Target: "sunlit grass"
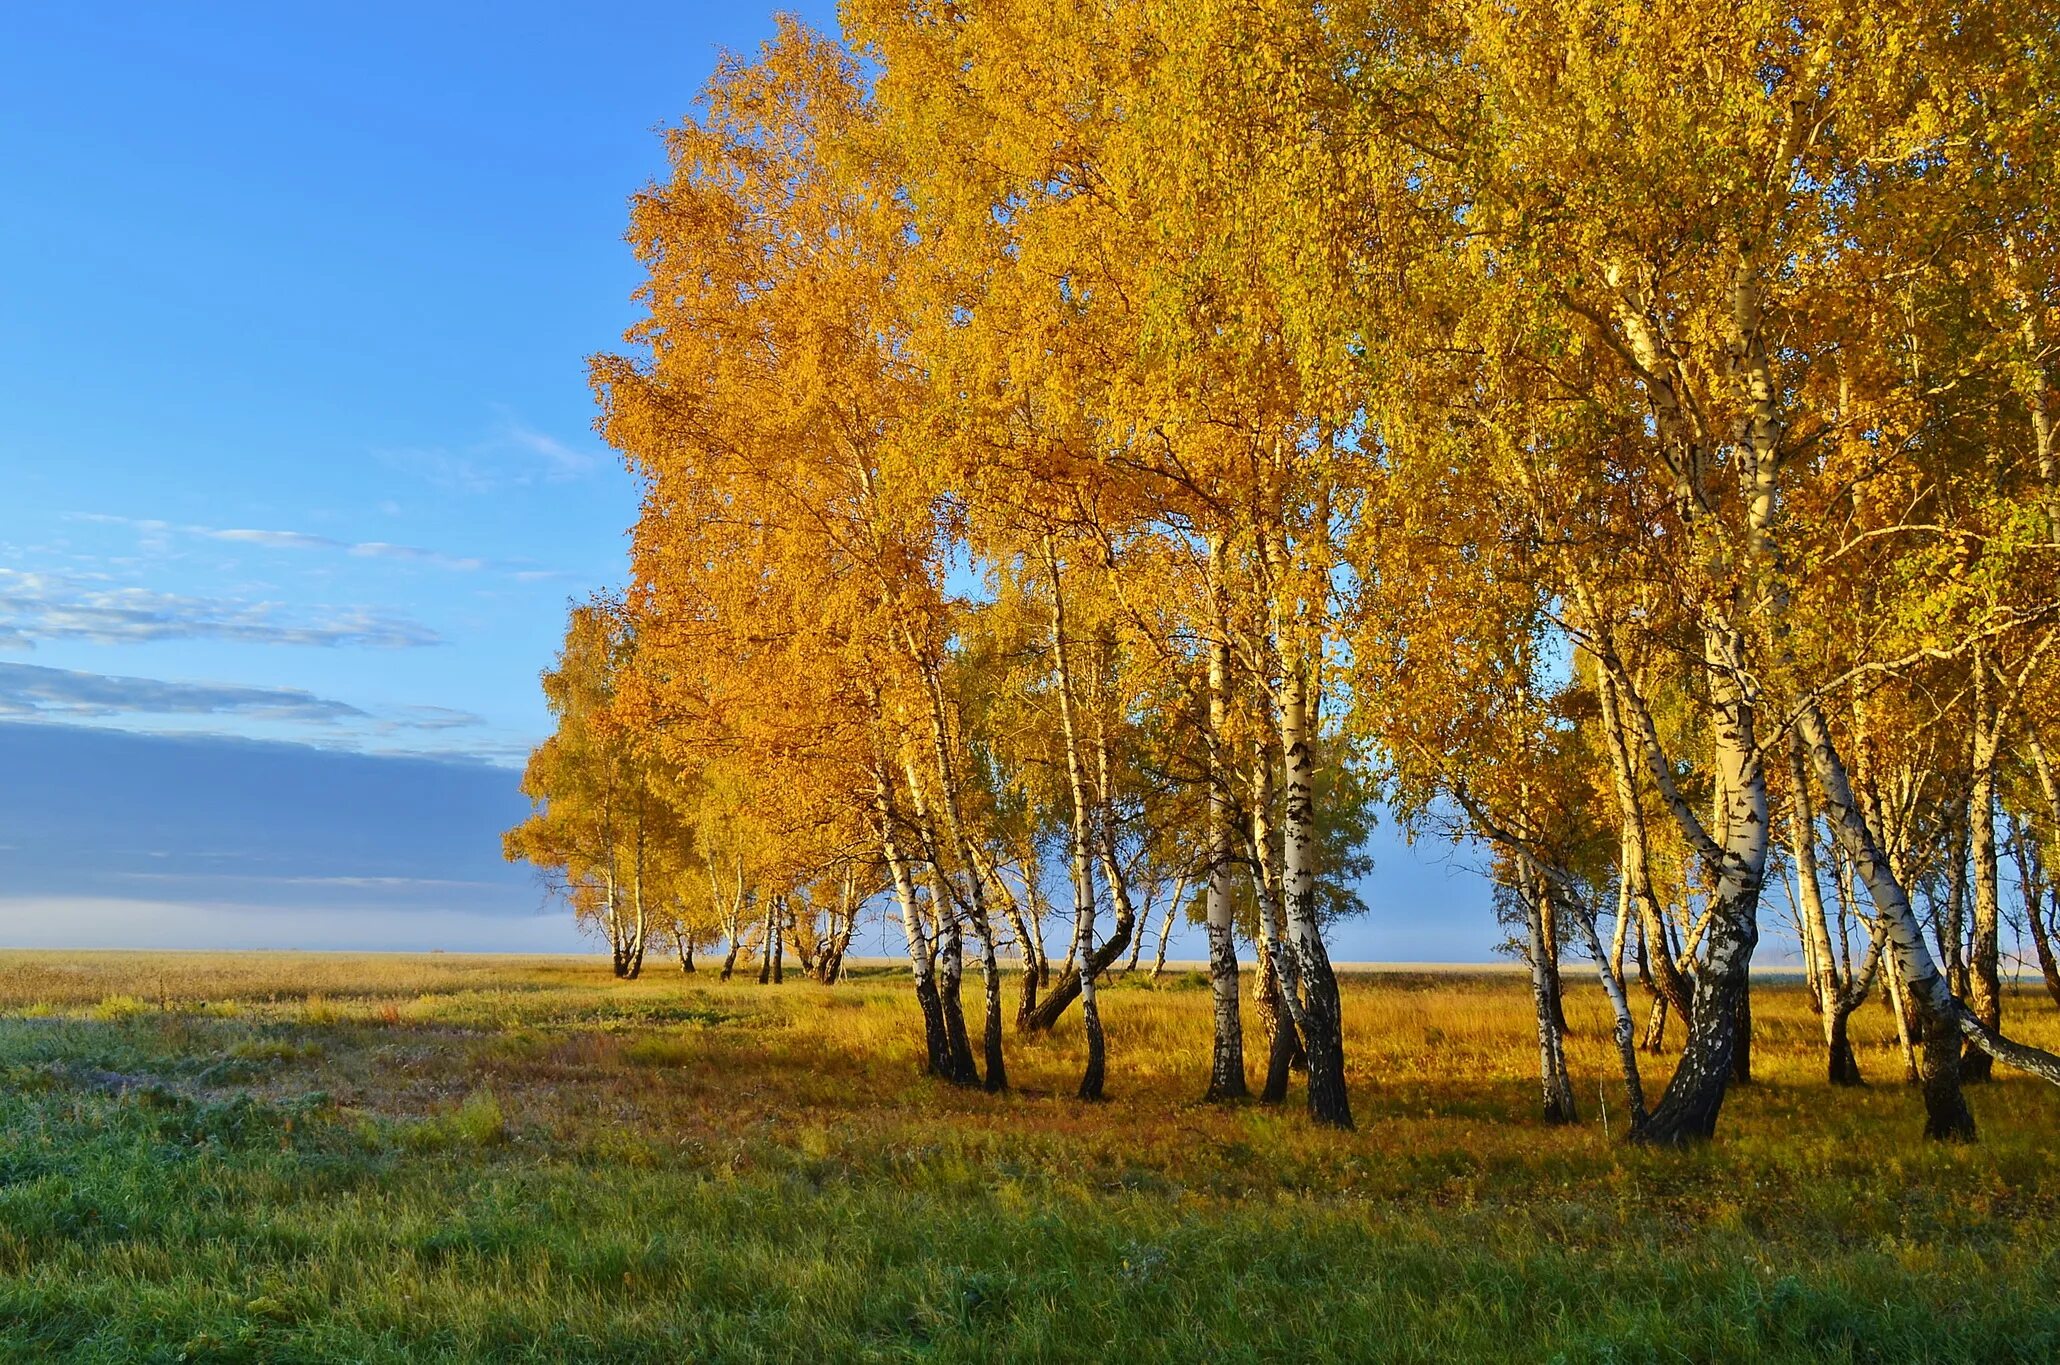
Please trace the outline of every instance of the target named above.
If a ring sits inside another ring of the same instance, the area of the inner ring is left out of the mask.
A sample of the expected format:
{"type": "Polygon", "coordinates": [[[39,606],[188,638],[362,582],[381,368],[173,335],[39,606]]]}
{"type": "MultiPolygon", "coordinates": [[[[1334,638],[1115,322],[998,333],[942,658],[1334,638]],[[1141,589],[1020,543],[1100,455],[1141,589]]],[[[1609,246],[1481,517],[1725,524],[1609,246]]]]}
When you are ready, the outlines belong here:
{"type": "MultiPolygon", "coordinates": [[[[1794,987],[1760,988],[1754,1083],[1733,1095],[1716,1145],[1683,1153],[1633,1151],[1604,1137],[1599,1100],[1622,1133],[1599,994],[1571,975],[1572,1057],[1586,1121],[1559,1129],[1536,1120],[1527,996],[1516,978],[1386,975],[1346,982],[1348,1045],[1358,1132],[1317,1131],[1295,1109],[1203,1106],[1209,998],[1187,978],[1105,990],[1111,1099],[1077,1103],[1078,1021],[1043,1039],[1010,1039],[1011,1093],[954,1091],[919,1076],[920,1040],[904,976],[884,967],[833,989],[797,979],[778,989],[663,971],[623,984],[588,960],[423,956],[9,953],[0,962],[0,1354],[21,1359],[1011,1359],[2060,1359],[2060,1180],[2052,1150],[2060,1091],[2011,1074],[1972,1093],[1984,1140],[1972,1149],[1924,1145],[1887,1014],[1871,1005],[1855,1023],[1867,1089],[1824,1086],[1814,1021],[1794,987]]],[[[2028,991],[2009,1000],[2012,1031],[2060,1046],[2060,1014],[2028,991]]]]}

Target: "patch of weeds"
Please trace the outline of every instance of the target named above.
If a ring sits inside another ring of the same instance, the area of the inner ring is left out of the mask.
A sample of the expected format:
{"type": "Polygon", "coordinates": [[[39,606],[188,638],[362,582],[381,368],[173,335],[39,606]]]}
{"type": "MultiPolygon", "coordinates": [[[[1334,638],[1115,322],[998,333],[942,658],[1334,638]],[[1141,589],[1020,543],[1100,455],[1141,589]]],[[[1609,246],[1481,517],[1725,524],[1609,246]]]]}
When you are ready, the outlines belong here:
{"type": "Polygon", "coordinates": [[[626,1046],[622,1053],[624,1059],[634,1065],[652,1067],[681,1066],[706,1056],[705,1048],[690,1038],[674,1035],[658,1035],[639,1038],[626,1046]]]}
{"type": "Polygon", "coordinates": [[[281,1131],[282,1117],[279,1111],[242,1093],[226,1101],[199,1103],[181,1098],[155,1106],[163,1111],[157,1126],[161,1137],[185,1146],[211,1145],[232,1148],[242,1148],[274,1141],[281,1131]]]}
{"type": "Polygon", "coordinates": [[[288,1062],[316,1060],[326,1055],[326,1048],[322,1043],[315,1041],[295,1041],[284,1039],[252,1039],[235,1044],[229,1051],[229,1056],[235,1059],[254,1062],[288,1062]]]}
{"type": "Polygon", "coordinates": [[[483,1212],[474,1212],[460,1219],[434,1228],[415,1243],[414,1254],[425,1265],[442,1265],[454,1260],[479,1259],[511,1256],[534,1242],[533,1229],[523,1222],[483,1212]]]}
{"type": "Polygon", "coordinates": [[[88,1010],[87,1017],[101,1022],[115,1022],[130,1019],[149,1012],[152,1008],[141,999],[130,995],[111,995],[104,998],[88,1010]]]}
{"type": "Polygon", "coordinates": [[[606,1128],[596,1133],[586,1145],[585,1156],[596,1166],[607,1168],[622,1168],[649,1169],[660,1165],[661,1148],[649,1139],[617,1128],[606,1128]]]}
{"type": "Polygon", "coordinates": [[[62,1173],[64,1168],[55,1158],[45,1153],[25,1150],[0,1151],[0,1189],[28,1184],[45,1177],[62,1173]]]}
{"type": "Polygon", "coordinates": [[[966,1325],[1006,1316],[1015,1286],[1014,1277],[1004,1272],[961,1270],[955,1278],[951,1296],[957,1319],[966,1325]]]}
{"type": "Polygon", "coordinates": [[[1159,1279],[1167,1269],[1170,1258],[1165,1248],[1159,1245],[1133,1242],[1124,1246],[1119,1273],[1124,1280],[1135,1285],[1149,1284],[1159,1279]]]}
{"type": "Polygon", "coordinates": [[[420,1150],[432,1150],[449,1147],[485,1147],[497,1145],[507,1140],[508,1128],[503,1111],[490,1089],[481,1088],[472,1091],[453,1111],[408,1125],[400,1130],[398,1136],[404,1145],[420,1150]]]}
{"type": "Polygon", "coordinates": [[[672,1024],[689,1024],[704,1027],[714,1027],[734,1022],[740,1018],[737,1014],[707,1005],[689,1004],[640,1003],[632,1007],[609,1010],[608,1017],[645,1025],[672,1024]]]}
{"type": "Polygon", "coordinates": [[[462,1140],[472,1145],[481,1146],[499,1143],[507,1137],[507,1126],[504,1114],[491,1090],[479,1089],[467,1096],[450,1118],[451,1130],[462,1140]]]}
{"type": "Polygon", "coordinates": [[[534,1061],[544,1057],[557,1045],[557,1041],[547,1034],[535,1029],[523,1028],[492,1038],[482,1050],[485,1054],[498,1059],[517,1062],[534,1061]]]}

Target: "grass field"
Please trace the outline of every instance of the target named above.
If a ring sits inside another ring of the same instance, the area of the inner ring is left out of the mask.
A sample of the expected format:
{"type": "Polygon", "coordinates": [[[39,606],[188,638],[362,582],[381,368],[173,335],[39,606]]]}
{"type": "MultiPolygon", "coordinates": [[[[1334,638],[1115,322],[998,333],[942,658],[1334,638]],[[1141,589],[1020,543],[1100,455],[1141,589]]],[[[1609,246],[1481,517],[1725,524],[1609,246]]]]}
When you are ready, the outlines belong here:
{"type": "MultiPolygon", "coordinates": [[[[1971,1148],[1928,1146],[1880,1008],[1855,1020],[1867,1090],[1824,1086],[1813,1018],[1793,985],[1758,989],[1757,1083],[1733,1094],[1717,1145],[1681,1153],[1631,1150],[1605,1137],[1597,1104],[1606,1062],[1600,993],[1578,980],[1569,999],[1585,1123],[1556,1129],[1536,1120],[1526,986],[1516,978],[1386,975],[1347,981],[1346,1013],[1357,1133],[1313,1131],[1295,1110],[1203,1107],[1209,997],[1196,977],[1106,990],[1111,1101],[1077,1103],[1078,1020],[1045,1041],[1012,1040],[1013,1094],[957,1093],[918,1076],[914,1010],[902,978],[881,972],[838,987],[729,985],[664,970],[620,984],[589,960],[421,956],[0,953],[0,1358],[102,1360],[1877,1360],[2060,1361],[2060,1090],[2010,1074],[1972,1093],[1983,1140],[1971,1148]]],[[[2060,1047],[2060,1013],[2027,991],[2009,1001],[2016,1033],[2060,1047]]]]}

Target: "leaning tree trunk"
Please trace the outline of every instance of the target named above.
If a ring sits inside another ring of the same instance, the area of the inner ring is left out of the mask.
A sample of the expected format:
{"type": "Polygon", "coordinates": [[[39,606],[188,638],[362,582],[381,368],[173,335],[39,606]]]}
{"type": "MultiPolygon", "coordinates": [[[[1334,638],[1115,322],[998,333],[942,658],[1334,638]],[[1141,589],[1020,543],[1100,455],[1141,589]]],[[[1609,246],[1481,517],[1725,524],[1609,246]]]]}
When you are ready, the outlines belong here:
{"type": "Polygon", "coordinates": [[[1623,715],[1617,683],[1605,672],[1598,689],[1613,786],[1619,811],[1620,859],[1638,919],[1644,976],[1658,997],[1644,1050],[1655,1053],[1661,1050],[1667,1005],[1685,1016],[1689,1009],[1690,986],[1670,949],[1665,916],[1653,886],[1646,819],[1637,777],[1638,772],[1628,719],[1623,715]]]}
{"type": "Polygon", "coordinates": [[[1963,1012],[1927,951],[1921,927],[1904,891],[1857,806],[1844,765],[1838,755],[1820,709],[1812,702],[1804,707],[1797,725],[1823,792],[1834,833],[1882,918],[1890,959],[1890,981],[1908,990],[1920,1008],[1923,1047],[1919,1068],[1927,1114],[1925,1136],[1940,1140],[1973,1140],[1975,1123],[1961,1091],[1959,1038],[1954,1019],[1963,1012]]]}
{"type": "MultiPolygon", "coordinates": [[[[1180,898],[1176,897],[1174,903],[1169,905],[1162,919],[1159,937],[1155,952],[1155,961],[1148,979],[1156,984],[1162,979],[1165,969],[1171,932],[1175,915],[1180,908],[1180,898]]],[[[1184,895],[1185,886],[1181,888],[1184,895]]]]}
{"type": "Polygon", "coordinates": [[[1668,1020],[1669,1004],[1666,997],[1655,992],[1650,1002],[1646,1025],[1640,1036],[1639,1049],[1653,1056],[1665,1055],[1665,1034],[1668,1020]]]}
{"type": "Polygon", "coordinates": [[[1811,987],[1815,1006],[1825,1038],[1828,1080],[1834,1086],[1855,1086],[1863,1083],[1848,1035],[1848,1022],[1855,1002],[1848,1002],[1849,984],[1843,977],[1831,943],[1816,848],[1816,817],[1810,794],[1806,762],[1800,737],[1792,734],[1789,755],[1791,852],[1796,865],[1797,883],[1796,907],[1801,920],[1801,934],[1811,962],[1811,987]]]}
{"type": "Polygon", "coordinates": [[[1920,1067],[1927,1109],[1926,1136],[1941,1139],[1971,1140],[1976,1130],[1960,1087],[1957,1036],[1970,1039],[1995,1058],[2060,1085],[2060,1056],[2007,1039],[1962,1005],[1932,960],[1918,920],[1900,880],[1854,801],[1847,776],[1819,707],[1806,705],[1798,720],[1830,804],[1834,827],[1867,888],[1885,928],[1892,966],[1920,1011],[1924,1052],[1920,1067]]]}
{"type": "Polygon", "coordinates": [[[1636,1138],[1644,1126],[1647,1114],[1636,1042],[1636,1027],[1624,981],[1621,959],[1621,937],[1615,954],[1605,954],[1597,932],[1593,910],[1573,909],[1574,921],[1583,934],[1597,966],[1598,977],[1612,1009],[1612,1039],[1617,1052],[1628,1111],[1627,1138],[1636,1138]]]}
{"type": "Polygon", "coordinates": [[[1097,978],[1106,973],[1128,944],[1135,929],[1134,921],[1125,921],[1119,914],[1108,938],[1092,951],[1083,951],[1078,934],[1072,935],[1068,962],[1058,979],[1025,1017],[1019,1016],[1019,1026],[1027,1031],[1046,1031],[1053,1027],[1075,1001],[1082,998],[1082,977],[1097,978]],[[1084,973],[1075,963],[1084,964],[1088,970],[1084,973]]]}
{"type": "Polygon", "coordinates": [[[894,815],[884,769],[876,771],[875,812],[883,858],[892,881],[910,963],[915,992],[923,1020],[926,1069],[931,1074],[948,1080],[952,1074],[952,1056],[940,997],[935,984],[933,959],[917,901],[915,888],[894,831],[894,815]]]}
{"type": "Polygon", "coordinates": [[[920,666],[929,702],[933,758],[939,781],[945,829],[964,874],[967,907],[982,953],[984,1086],[990,1093],[1006,1089],[1007,1079],[1002,1040],[1001,976],[980,858],[967,831],[960,806],[957,773],[952,754],[942,687],[930,660],[922,656],[911,637],[908,647],[920,666]]]}
{"type": "Polygon", "coordinates": [[[1049,971],[1041,946],[1042,918],[1038,908],[1033,901],[1026,916],[1020,909],[1012,912],[1012,928],[1017,937],[1021,955],[1018,1004],[1015,1019],[1017,1030],[1025,1029],[1038,1004],[1039,990],[1049,971]]]}

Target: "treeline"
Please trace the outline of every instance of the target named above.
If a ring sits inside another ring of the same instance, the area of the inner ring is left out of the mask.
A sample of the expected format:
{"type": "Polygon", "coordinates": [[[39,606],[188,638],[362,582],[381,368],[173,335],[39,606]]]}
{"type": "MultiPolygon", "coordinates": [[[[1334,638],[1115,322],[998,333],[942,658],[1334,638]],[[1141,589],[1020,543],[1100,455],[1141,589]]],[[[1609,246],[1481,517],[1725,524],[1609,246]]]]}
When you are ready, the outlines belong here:
{"type": "Polygon", "coordinates": [[[1974,1135],[1963,1088],[2000,1060],[2060,1083],[2060,1060],[2004,1036],[2005,928],[2029,940],[2058,1000],[2053,952],[2060,475],[2054,445],[2056,30],[2037,5],[1305,3],[1223,0],[1042,6],[849,0],[838,40],[790,24],[753,60],[726,60],[670,143],[671,177],[634,198],[629,237],[648,275],[630,354],[594,361],[602,430],[645,481],[627,595],[576,610],[548,690],[561,725],[526,774],[539,810],[508,850],[556,870],[633,974],[647,942],[755,948],[768,977],[787,953],[831,981],[869,905],[898,921],[936,1075],[1003,1087],[1012,973],[1015,1028],[1046,1028],[1078,1002],[1088,1046],[1083,1098],[1105,1084],[1096,986],[1169,910],[1205,924],[1215,1012],[1210,1098],[1281,1097],[1298,1067],[1316,1120],[1351,1125],[1327,921],[1349,911],[1374,795],[1416,827],[1483,840],[1535,987],[1546,1112],[1569,1118],[1559,963],[1586,956],[1611,1004],[1635,1137],[1661,1143],[1707,1137],[1750,1052],[1749,962],[1768,914],[1794,916],[1834,1083],[1859,1081],[1846,1021],[1870,997],[1893,1002],[1933,1137],[1974,1135]],[[1676,1020],[1682,1051],[1662,1095],[1648,1106],[1638,1068],[1676,1020]],[[960,1003],[968,954],[978,961],[979,1019],[960,1003]],[[1064,961],[1047,960],[1046,916],[1066,922],[1064,961]],[[1248,1048],[1240,946],[1256,960],[1248,1048]]]}

